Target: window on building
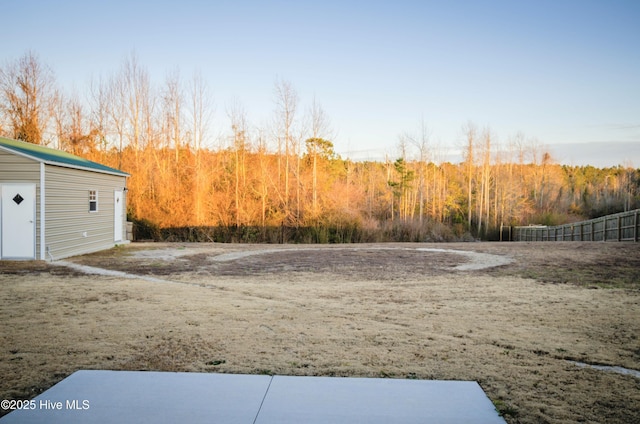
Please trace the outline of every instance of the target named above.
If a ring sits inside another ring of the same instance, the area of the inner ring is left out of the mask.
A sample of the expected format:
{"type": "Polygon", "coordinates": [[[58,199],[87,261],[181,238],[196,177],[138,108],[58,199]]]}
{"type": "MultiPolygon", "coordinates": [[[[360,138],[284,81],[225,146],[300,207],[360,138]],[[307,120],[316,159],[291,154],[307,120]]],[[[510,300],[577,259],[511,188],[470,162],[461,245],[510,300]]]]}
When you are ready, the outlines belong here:
{"type": "Polygon", "coordinates": [[[96,190],[90,190],[89,193],[89,212],[97,212],[98,210],[98,195],[96,190]]]}

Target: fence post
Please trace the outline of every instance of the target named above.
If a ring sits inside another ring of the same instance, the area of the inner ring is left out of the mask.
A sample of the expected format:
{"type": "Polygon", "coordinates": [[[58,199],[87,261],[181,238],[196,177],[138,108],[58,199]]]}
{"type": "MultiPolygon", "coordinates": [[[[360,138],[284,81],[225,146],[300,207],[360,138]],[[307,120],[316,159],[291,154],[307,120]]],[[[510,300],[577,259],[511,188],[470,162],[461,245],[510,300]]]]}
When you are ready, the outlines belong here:
{"type": "Polygon", "coordinates": [[[638,232],[638,228],[639,224],[638,220],[639,210],[636,210],[634,216],[634,224],[633,237],[635,242],[637,242],[639,241],[638,232]]]}
{"type": "Polygon", "coordinates": [[[618,242],[621,241],[622,235],[622,229],[621,220],[621,216],[618,216],[617,219],[617,240],[618,242]]]}

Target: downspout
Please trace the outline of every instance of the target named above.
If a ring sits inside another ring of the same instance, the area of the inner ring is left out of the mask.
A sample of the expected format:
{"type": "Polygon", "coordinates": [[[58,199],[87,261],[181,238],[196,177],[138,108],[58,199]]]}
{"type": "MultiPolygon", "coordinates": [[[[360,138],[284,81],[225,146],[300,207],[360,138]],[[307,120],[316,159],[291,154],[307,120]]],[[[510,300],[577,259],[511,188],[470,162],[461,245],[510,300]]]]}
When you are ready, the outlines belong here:
{"type": "MultiPolygon", "coordinates": [[[[40,260],[46,260],[45,225],[46,220],[45,217],[45,166],[44,162],[40,162],[40,260]]],[[[50,259],[53,261],[53,258],[50,259]]]]}

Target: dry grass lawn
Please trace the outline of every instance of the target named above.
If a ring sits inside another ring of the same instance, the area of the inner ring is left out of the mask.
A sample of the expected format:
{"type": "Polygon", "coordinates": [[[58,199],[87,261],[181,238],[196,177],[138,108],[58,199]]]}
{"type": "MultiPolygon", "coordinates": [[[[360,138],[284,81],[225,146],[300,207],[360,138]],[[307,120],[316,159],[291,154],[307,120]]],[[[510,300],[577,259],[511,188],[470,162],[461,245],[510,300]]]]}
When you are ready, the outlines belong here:
{"type": "Polygon", "coordinates": [[[477,380],[509,423],[640,422],[640,377],[576,366],[568,360],[640,370],[640,244],[624,243],[499,243],[300,246],[197,244],[139,244],[69,259],[75,263],[155,277],[166,282],[89,274],[45,262],[0,262],[0,399],[30,399],[78,369],[147,370],[463,380],[477,380]],[[480,270],[459,270],[471,258],[446,251],[423,251],[419,248],[446,249],[481,252],[511,258],[511,264],[480,270]]]}

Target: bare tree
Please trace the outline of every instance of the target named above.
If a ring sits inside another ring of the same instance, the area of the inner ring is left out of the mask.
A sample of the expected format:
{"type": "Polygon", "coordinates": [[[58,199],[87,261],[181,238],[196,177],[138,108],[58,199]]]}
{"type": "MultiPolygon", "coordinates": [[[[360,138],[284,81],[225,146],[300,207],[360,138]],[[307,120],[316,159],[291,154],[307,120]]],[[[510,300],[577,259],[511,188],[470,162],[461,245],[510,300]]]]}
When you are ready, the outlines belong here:
{"type": "Polygon", "coordinates": [[[486,229],[490,213],[490,200],[492,171],[491,164],[491,143],[492,135],[490,129],[487,128],[483,131],[480,149],[482,155],[482,159],[479,180],[480,187],[479,198],[477,202],[478,208],[478,225],[477,230],[479,235],[486,233],[486,229]]]}
{"type": "Polygon", "coordinates": [[[270,162],[267,154],[268,150],[266,138],[262,129],[257,129],[256,146],[258,158],[259,177],[258,179],[259,183],[255,189],[255,193],[260,197],[260,225],[264,228],[266,225],[268,202],[270,189],[269,189],[270,185],[273,185],[272,176],[269,167],[270,162]]]}
{"type": "Polygon", "coordinates": [[[118,134],[119,152],[125,147],[125,143],[136,152],[139,152],[143,144],[145,126],[148,126],[148,119],[153,109],[151,93],[150,79],[148,73],[139,63],[136,55],[133,53],[125,58],[118,73],[110,80],[110,103],[111,119],[118,134]]]}
{"type": "Polygon", "coordinates": [[[210,90],[200,72],[194,73],[189,85],[190,103],[189,111],[191,120],[191,142],[192,148],[196,151],[202,148],[204,143],[207,138],[209,127],[213,118],[214,108],[212,103],[210,90]]]}
{"type": "Polygon", "coordinates": [[[296,147],[296,139],[294,135],[294,125],[298,101],[298,95],[290,82],[282,80],[277,80],[275,84],[276,120],[276,128],[278,143],[278,152],[280,156],[284,149],[284,197],[285,203],[284,207],[286,216],[290,214],[290,183],[291,163],[292,155],[295,151],[296,147]]]}
{"type": "Polygon", "coordinates": [[[318,212],[318,162],[319,155],[327,159],[332,159],[334,155],[333,148],[333,143],[329,140],[333,138],[334,133],[331,128],[329,118],[319,103],[314,98],[311,106],[309,112],[311,131],[311,137],[305,141],[307,152],[312,160],[312,209],[315,216],[318,212]]]}
{"type": "Polygon", "coordinates": [[[235,223],[237,227],[243,224],[241,214],[246,205],[244,205],[244,196],[246,192],[246,157],[248,146],[247,119],[245,109],[238,101],[234,101],[228,108],[227,113],[231,122],[232,132],[232,148],[234,156],[234,194],[235,216],[235,223]]]}
{"type": "Polygon", "coordinates": [[[168,146],[174,148],[175,162],[178,163],[183,142],[183,137],[182,133],[183,127],[183,111],[184,97],[178,68],[167,75],[164,89],[162,94],[163,108],[164,135],[168,146]]]}
{"type": "Polygon", "coordinates": [[[68,98],[59,93],[57,93],[53,111],[54,120],[56,125],[56,133],[58,141],[58,147],[75,155],[80,155],[86,157],[92,154],[96,149],[96,142],[97,132],[92,126],[91,121],[77,95],[68,98]]]}
{"type": "MultiPolygon", "coordinates": [[[[419,221],[422,225],[424,214],[424,208],[427,195],[426,191],[427,187],[426,181],[427,177],[426,172],[427,163],[429,160],[429,153],[431,132],[423,119],[420,124],[419,134],[416,136],[405,135],[406,140],[416,148],[418,152],[418,187],[417,185],[418,193],[417,198],[419,210],[419,221]]],[[[433,212],[435,212],[435,204],[434,199],[431,199],[433,207],[434,207],[433,212]]],[[[435,175],[434,175],[431,181],[435,184],[436,180],[435,175]]],[[[433,190],[435,194],[435,186],[433,190]]],[[[435,166],[434,168],[434,174],[435,174],[435,166]]]]}
{"type": "Polygon", "coordinates": [[[52,115],[55,96],[55,80],[53,71],[46,65],[41,62],[35,53],[28,51],[25,55],[14,62],[8,64],[5,69],[0,69],[0,109],[6,116],[9,123],[10,134],[13,138],[30,142],[36,144],[45,144],[44,135],[52,115]]]}
{"type": "MultiPolygon", "coordinates": [[[[146,193],[149,172],[149,168],[152,164],[146,161],[141,160],[142,151],[146,144],[154,141],[154,104],[148,72],[139,64],[136,56],[133,52],[129,57],[125,58],[119,72],[111,79],[109,96],[110,100],[111,120],[118,135],[118,145],[119,167],[123,168],[125,156],[123,152],[126,145],[133,153],[133,158],[128,157],[127,171],[133,174],[129,184],[132,199],[137,194],[146,193]]],[[[139,202],[131,201],[135,216],[141,216],[142,209],[139,202]]]]}
{"type": "Polygon", "coordinates": [[[98,148],[103,154],[107,151],[109,143],[110,122],[109,117],[109,83],[101,78],[100,79],[91,81],[89,90],[90,94],[89,98],[89,102],[91,113],[91,125],[96,133],[97,143],[98,148]]]}
{"type": "Polygon", "coordinates": [[[106,92],[106,98],[108,117],[111,126],[115,132],[117,139],[115,143],[118,154],[118,169],[122,169],[123,163],[123,150],[125,146],[126,118],[126,111],[127,105],[125,100],[126,92],[126,85],[124,79],[123,79],[120,74],[112,76],[109,80],[106,92]]]}
{"type": "Polygon", "coordinates": [[[208,86],[200,73],[194,73],[189,86],[189,92],[190,96],[189,101],[190,105],[189,110],[191,121],[190,137],[192,149],[195,151],[195,170],[194,209],[195,219],[196,223],[201,224],[204,220],[204,200],[206,187],[203,181],[204,177],[202,174],[202,148],[207,135],[213,112],[208,86]]]}
{"type": "Polygon", "coordinates": [[[473,209],[472,205],[473,197],[473,190],[475,167],[475,160],[474,153],[477,134],[476,125],[469,121],[462,129],[466,139],[466,143],[463,150],[465,174],[467,187],[467,223],[469,228],[471,230],[473,209]]]}

